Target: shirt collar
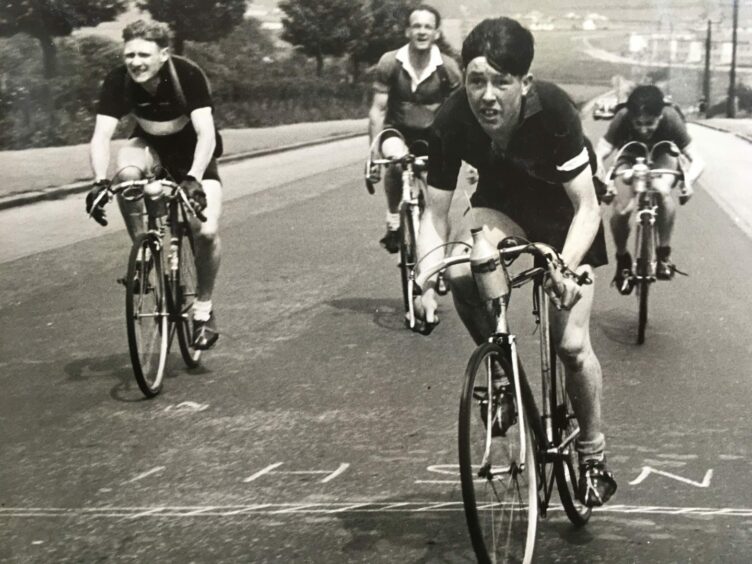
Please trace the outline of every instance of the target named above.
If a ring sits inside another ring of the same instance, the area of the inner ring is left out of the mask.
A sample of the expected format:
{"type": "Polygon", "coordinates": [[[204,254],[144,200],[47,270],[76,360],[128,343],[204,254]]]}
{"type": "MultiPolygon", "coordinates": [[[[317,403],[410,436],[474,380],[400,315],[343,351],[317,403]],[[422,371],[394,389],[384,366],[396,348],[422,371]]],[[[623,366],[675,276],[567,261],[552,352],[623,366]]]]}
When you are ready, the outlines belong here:
{"type": "Polygon", "coordinates": [[[409,54],[409,44],[406,44],[397,51],[396,55],[396,59],[400,62],[411,78],[411,88],[414,93],[421,82],[427,80],[438,67],[444,63],[439,49],[436,45],[432,45],[429,63],[423,71],[421,75],[417,74],[410,61],[409,54]]]}

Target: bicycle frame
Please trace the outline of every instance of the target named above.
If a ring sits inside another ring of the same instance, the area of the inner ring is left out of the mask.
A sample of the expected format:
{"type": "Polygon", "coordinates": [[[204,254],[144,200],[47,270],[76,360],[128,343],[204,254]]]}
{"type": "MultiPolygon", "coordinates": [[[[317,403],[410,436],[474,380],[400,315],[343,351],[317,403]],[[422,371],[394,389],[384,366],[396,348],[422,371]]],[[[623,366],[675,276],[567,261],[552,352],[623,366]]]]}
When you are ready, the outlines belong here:
{"type": "Polygon", "coordinates": [[[143,179],[121,182],[110,189],[111,194],[122,193],[123,198],[130,201],[144,200],[144,213],[147,231],[155,236],[155,241],[158,249],[170,249],[163,256],[168,299],[165,303],[167,310],[161,314],[168,316],[170,322],[175,323],[188,318],[188,312],[177,311],[177,283],[180,258],[179,253],[179,226],[183,220],[187,222],[189,214],[202,221],[206,219],[199,213],[195,212],[189,200],[178,184],[165,179],[153,180],[143,179]],[[145,193],[145,187],[152,182],[160,183],[164,191],[160,197],[161,201],[151,201],[145,193]],[[169,241],[165,241],[165,236],[169,228],[169,241]]]}
{"type": "MultiPolygon", "coordinates": [[[[523,406],[538,447],[534,455],[536,461],[539,484],[543,489],[540,505],[541,514],[544,518],[554,489],[554,477],[553,472],[546,484],[544,466],[564,457],[564,452],[580,434],[578,429],[557,443],[554,433],[553,414],[548,400],[554,387],[555,367],[551,363],[553,344],[550,339],[550,299],[542,284],[549,269],[539,266],[533,266],[510,279],[504,257],[515,257],[524,252],[530,252],[530,247],[537,244],[522,244],[500,250],[502,274],[509,280],[510,292],[533,281],[533,316],[538,327],[541,364],[541,393],[543,412],[540,411],[517,351],[517,338],[510,330],[507,317],[509,295],[487,301],[490,312],[494,315],[495,327],[487,342],[498,344],[508,352],[517,404],[523,406]]],[[[470,262],[469,255],[464,255],[445,258],[418,275],[411,276],[411,294],[413,285],[421,287],[428,279],[449,267],[470,262]]],[[[486,451],[480,466],[487,467],[492,431],[492,412],[488,409],[486,431],[486,451]]],[[[525,426],[520,424],[522,451],[520,459],[525,461],[525,426]]],[[[488,390],[492,385],[489,370],[488,390]]]]}

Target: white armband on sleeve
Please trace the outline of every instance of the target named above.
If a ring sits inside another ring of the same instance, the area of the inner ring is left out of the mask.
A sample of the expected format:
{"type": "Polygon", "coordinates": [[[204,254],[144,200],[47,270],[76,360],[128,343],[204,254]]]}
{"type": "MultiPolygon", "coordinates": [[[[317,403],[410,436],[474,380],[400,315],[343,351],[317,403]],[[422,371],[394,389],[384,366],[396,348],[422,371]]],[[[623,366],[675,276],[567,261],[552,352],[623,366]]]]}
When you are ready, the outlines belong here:
{"type": "Polygon", "coordinates": [[[559,172],[569,172],[577,169],[589,163],[589,156],[586,148],[583,147],[582,151],[577,155],[564,163],[556,167],[559,172]]]}

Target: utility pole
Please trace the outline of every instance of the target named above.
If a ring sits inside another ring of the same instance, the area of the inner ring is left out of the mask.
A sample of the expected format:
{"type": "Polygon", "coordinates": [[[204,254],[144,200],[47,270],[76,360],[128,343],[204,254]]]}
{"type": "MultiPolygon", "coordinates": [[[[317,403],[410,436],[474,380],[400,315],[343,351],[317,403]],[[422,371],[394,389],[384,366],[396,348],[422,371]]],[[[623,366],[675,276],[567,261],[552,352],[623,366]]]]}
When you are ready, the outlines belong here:
{"type": "Polygon", "coordinates": [[[737,47],[738,8],[739,0],[734,0],[733,11],[732,51],[732,57],[729,78],[729,85],[727,103],[727,117],[732,118],[736,118],[736,69],[737,47]]]}
{"type": "Polygon", "coordinates": [[[712,46],[712,23],[710,19],[708,19],[707,26],[707,30],[705,46],[705,61],[703,87],[703,98],[705,105],[704,111],[706,119],[710,117],[710,94],[711,82],[710,69],[712,46]]]}

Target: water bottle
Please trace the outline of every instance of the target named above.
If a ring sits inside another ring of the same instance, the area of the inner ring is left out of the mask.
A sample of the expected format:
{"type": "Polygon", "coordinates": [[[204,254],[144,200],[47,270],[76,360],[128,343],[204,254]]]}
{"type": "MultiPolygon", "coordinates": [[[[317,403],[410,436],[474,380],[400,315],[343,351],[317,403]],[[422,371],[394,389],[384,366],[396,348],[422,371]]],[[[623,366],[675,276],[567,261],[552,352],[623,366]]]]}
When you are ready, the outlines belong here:
{"type": "Polygon", "coordinates": [[[164,197],[164,189],[162,183],[157,180],[145,184],[144,189],[144,197],[147,211],[150,216],[157,217],[166,215],[167,211],[166,200],[164,197]]]}
{"type": "Polygon", "coordinates": [[[470,230],[473,238],[473,245],[470,255],[471,270],[479,291],[480,297],[484,300],[490,300],[504,297],[509,294],[509,286],[505,270],[502,268],[498,249],[490,243],[483,228],[475,228],[470,230]]]}
{"type": "Polygon", "coordinates": [[[633,166],[634,177],[633,180],[633,188],[636,193],[641,193],[646,191],[648,178],[650,173],[650,169],[646,163],[646,159],[642,157],[637,157],[633,166]]]}

